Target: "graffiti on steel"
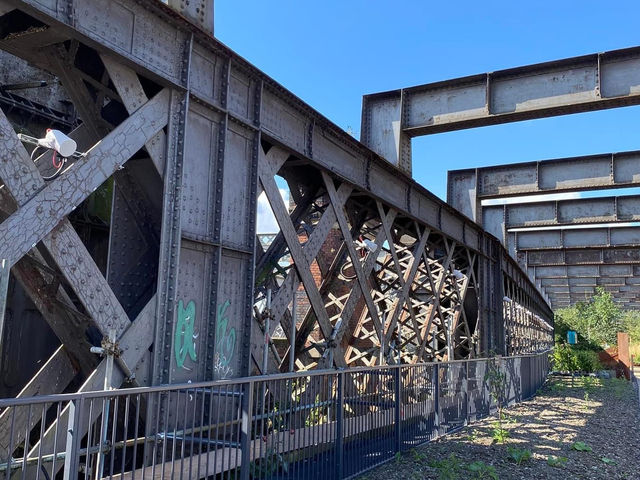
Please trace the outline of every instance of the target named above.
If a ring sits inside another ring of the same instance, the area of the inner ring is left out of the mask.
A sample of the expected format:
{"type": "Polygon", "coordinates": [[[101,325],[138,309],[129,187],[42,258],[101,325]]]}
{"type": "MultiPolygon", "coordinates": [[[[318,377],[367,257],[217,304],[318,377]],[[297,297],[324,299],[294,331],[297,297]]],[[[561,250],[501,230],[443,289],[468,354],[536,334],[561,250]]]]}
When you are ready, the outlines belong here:
{"type": "Polygon", "coordinates": [[[198,336],[194,331],[195,324],[196,306],[195,302],[192,300],[187,304],[185,309],[182,299],[180,300],[177,309],[177,320],[174,341],[174,350],[177,367],[188,370],[192,370],[184,365],[187,355],[195,363],[197,356],[195,342],[198,336]]]}
{"type": "Polygon", "coordinates": [[[216,348],[214,369],[221,378],[226,378],[234,373],[233,372],[230,365],[234,356],[236,345],[236,331],[234,327],[229,327],[229,319],[226,312],[231,303],[229,300],[218,306],[216,325],[216,348]]]}

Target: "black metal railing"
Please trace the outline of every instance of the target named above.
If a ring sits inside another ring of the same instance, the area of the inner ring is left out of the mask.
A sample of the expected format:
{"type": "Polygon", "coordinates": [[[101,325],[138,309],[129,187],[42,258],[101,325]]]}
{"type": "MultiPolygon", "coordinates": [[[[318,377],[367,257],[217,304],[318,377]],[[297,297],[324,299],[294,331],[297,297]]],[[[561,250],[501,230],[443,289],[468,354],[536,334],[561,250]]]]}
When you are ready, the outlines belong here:
{"type": "Polygon", "coordinates": [[[235,479],[282,479],[349,478],[391,459],[395,454],[456,430],[495,411],[497,395],[491,394],[489,368],[502,371],[504,403],[512,404],[533,396],[545,380],[549,369],[548,352],[532,355],[421,364],[315,371],[252,377],[211,382],[0,400],[0,478],[52,479],[58,474],[67,479],[185,479],[208,478],[235,479]]]}

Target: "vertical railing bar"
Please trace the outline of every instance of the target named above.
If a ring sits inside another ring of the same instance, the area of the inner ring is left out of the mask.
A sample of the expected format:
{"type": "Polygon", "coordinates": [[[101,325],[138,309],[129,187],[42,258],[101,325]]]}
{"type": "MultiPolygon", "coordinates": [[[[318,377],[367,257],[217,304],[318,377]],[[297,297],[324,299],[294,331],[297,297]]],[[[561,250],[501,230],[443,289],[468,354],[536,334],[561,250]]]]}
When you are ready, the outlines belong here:
{"type": "MultiPolygon", "coordinates": [[[[198,449],[198,457],[196,471],[196,478],[198,479],[202,478],[200,476],[201,468],[200,466],[203,459],[202,456],[203,450],[204,429],[204,421],[205,397],[205,390],[203,390],[196,394],[201,395],[200,422],[199,421],[200,432],[199,437],[200,441],[198,449]]],[[[195,423],[195,417],[194,419],[194,425],[195,423]]],[[[191,470],[190,473],[191,476],[191,470]]]]}
{"type": "MultiPolygon", "coordinates": [[[[187,430],[187,417],[188,405],[190,396],[189,389],[186,389],[184,393],[183,423],[181,425],[181,431],[186,432],[187,430]]],[[[186,441],[186,433],[183,432],[181,441],[180,454],[181,457],[180,462],[180,480],[183,480],[184,464],[184,460],[186,441]]],[[[174,443],[178,441],[178,440],[174,434],[174,443]]],[[[193,437],[193,434],[190,435],[193,437]]]]}
{"type": "MultiPolygon", "coordinates": [[[[40,418],[41,418],[40,423],[40,433],[39,438],[42,439],[44,435],[45,430],[46,416],[46,401],[42,406],[40,418]]],[[[36,480],[40,479],[40,472],[42,465],[42,441],[38,441],[38,451],[37,456],[38,458],[36,470],[36,480]]],[[[24,456],[27,456],[27,452],[25,452],[24,456]]],[[[7,461],[10,462],[10,459],[7,461]]]]}
{"type": "MultiPolygon", "coordinates": [[[[141,395],[137,394],[135,402],[136,406],[135,410],[134,425],[134,438],[133,447],[131,475],[131,480],[135,480],[135,476],[137,468],[137,461],[138,439],[139,429],[140,407],[141,395]]],[[[146,437],[144,443],[147,444],[146,437]]]]}
{"type": "Polygon", "coordinates": [[[169,410],[171,399],[171,391],[168,391],[165,400],[166,404],[164,409],[165,413],[163,422],[162,437],[161,472],[161,480],[164,480],[165,476],[166,456],[167,444],[168,442],[167,437],[169,421],[169,410]]]}
{"type": "Polygon", "coordinates": [[[227,437],[227,423],[226,419],[227,413],[227,409],[228,395],[224,395],[224,399],[223,403],[224,407],[222,411],[223,413],[223,418],[226,420],[223,422],[223,426],[222,439],[223,439],[222,446],[222,455],[221,470],[222,472],[221,477],[224,478],[226,473],[225,466],[225,458],[227,461],[227,468],[230,469],[230,449],[228,449],[228,453],[225,455],[225,449],[224,445],[226,441],[227,437]]]}
{"type": "MultiPolygon", "coordinates": [[[[128,427],[129,417],[130,401],[130,397],[128,394],[125,398],[124,424],[123,429],[124,427],[123,436],[123,441],[126,442],[128,438],[128,427]]],[[[120,474],[123,475],[125,471],[126,463],[126,448],[127,450],[126,443],[122,450],[122,458],[120,474]]]]}
{"type": "Polygon", "coordinates": [[[116,396],[113,404],[112,417],[112,423],[111,428],[112,430],[111,435],[110,458],[110,472],[109,479],[112,480],[113,476],[115,461],[115,452],[113,446],[116,442],[117,424],[118,411],[120,396],[116,396]]]}
{"type": "Polygon", "coordinates": [[[108,407],[107,403],[108,401],[106,397],[102,397],[102,409],[100,417],[101,422],[99,443],[98,447],[96,470],[96,474],[95,476],[96,480],[102,478],[104,458],[103,449],[107,434],[107,420],[104,420],[108,414],[108,407]]]}
{"type": "Polygon", "coordinates": [[[28,409],[27,420],[25,424],[24,447],[23,461],[22,470],[22,474],[21,478],[24,479],[26,474],[27,462],[28,453],[30,450],[29,444],[30,430],[31,419],[32,409],[32,404],[28,404],[28,409]]]}
{"type": "MultiPolygon", "coordinates": [[[[95,432],[93,426],[93,413],[94,399],[91,399],[89,403],[89,419],[87,427],[88,427],[87,434],[87,446],[89,446],[93,443],[92,434],[95,438],[95,432]]],[[[85,480],[89,479],[91,461],[90,463],[90,454],[87,450],[86,465],[84,476],[85,480]]]]}
{"type": "MultiPolygon", "coordinates": [[[[176,391],[176,396],[174,412],[174,428],[172,440],[171,453],[171,470],[170,479],[172,480],[175,478],[175,474],[176,452],[178,439],[177,438],[179,419],[180,395],[184,392],[176,391]]],[[[186,403],[186,396],[185,401],[186,403]]]]}
{"type": "MultiPolygon", "coordinates": [[[[155,429],[153,433],[155,440],[150,448],[151,448],[151,477],[156,479],[155,472],[155,467],[156,459],[158,456],[158,445],[159,441],[158,434],[160,431],[160,416],[161,410],[160,406],[162,401],[161,396],[161,392],[158,392],[155,404],[156,408],[156,414],[155,416],[156,420],[155,429]]],[[[143,479],[145,478],[146,469],[147,453],[149,443],[147,437],[148,428],[145,424],[145,443],[143,449],[143,466],[141,474],[143,479]]]]}
{"type": "MultiPolygon", "coordinates": [[[[200,454],[202,449],[202,433],[204,429],[202,422],[200,422],[199,426],[199,431],[200,439],[197,457],[194,453],[195,449],[194,447],[195,443],[195,439],[198,434],[194,433],[191,434],[191,443],[189,455],[190,460],[189,463],[189,470],[188,477],[189,479],[193,478],[193,461],[195,457],[198,463],[197,467],[198,477],[199,480],[199,465],[201,458],[200,454]]],[[[194,389],[194,394],[193,400],[194,404],[192,410],[192,414],[191,427],[193,432],[195,432],[196,424],[196,415],[198,400],[200,393],[200,389],[194,389]]]]}
{"type": "Polygon", "coordinates": [[[395,395],[395,410],[394,414],[395,432],[395,451],[400,453],[401,449],[401,382],[400,367],[394,367],[394,373],[395,395]]]}
{"type": "MultiPolygon", "coordinates": [[[[242,428],[241,421],[241,410],[242,400],[240,397],[240,401],[234,400],[234,404],[237,404],[236,408],[233,408],[234,425],[232,432],[232,440],[234,444],[235,460],[233,475],[235,477],[236,473],[241,462],[241,432],[242,428]]],[[[234,384],[232,389],[233,393],[233,399],[238,399],[237,394],[241,394],[238,384],[234,384]]]]}
{"type": "Polygon", "coordinates": [[[55,477],[56,467],[57,448],[58,432],[60,422],[61,410],[61,402],[57,401],[56,416],[54,432],[53,456],[51,469],[52,473],[51,477],[55,477]]]}
{"type": "Polygon", "coordinates": [[[336,422],[336,436],[335,445],[337,458],[336,465],[336,478],[339,480],[343,478],[344,441],[343,435],[344,425],[344,413],[343,409],[344,405],[344,378],[345,374],[344,371],[340,371],[337,375],[336,422]]]}
{"type": "MultiPolygon", "coordinates": [[[[11,409],[11,420],[8,446],[7,447],[7,456],[8,462],[12,462],[14,449],[13,445],[15,422],[15,418],[17,406],[7,407],[11,409]]],[[[5,479],[8,480],[10,479],[11,470],[12,469],[8,468],[5,475],[5,479]]]]}
{"type": "Polygon", "coordinates": [[[67,440],[65,452],[65,457],[64,480],[76,480],[78,472],[80,439],[82,411],[84,406],[84,396],[70,401],[69,417],[69,424],[67,430],[67,440]]]}
{"type": "MultiPolygon", "coordinates": [[[[220,422],[220,418],[219,399],[216,410],[215,431],[215,438],[216,442],[219,438],[220,422]]],[[[213,415],[213,400],[214,396],[213,394],[214,390],[212,386],[210,393],[209,418],[211,419],[213,415]]],[[[218,455],[218,448],[214,448],[214,458],[213,456],[214,464],[214,470],[217,475],[218,473],[217,463],[218,455]]],[[[209,442],[208,448],[208,452],[210,452],[211,444],[209,442]]],[[[209,463],[207,463],[207,470],[209,470],[209,463]]],[[[211,436],[211,429],[209,434],[211,436]]]]}
{"type": "MultiPolygon", "coordinates": [[[[212,439],[211,441],[212,430],[211,425],[208,430],[207,437],[208,441],[207,444],[206,471],[206,475],[208,476],[211,474],[210,469],[210,459],[211,447],[212,439]]],[[[213,412],[213,386],[209,390],[209,409],[208,422],[210,426],[212,422],[213,412]]],[[[218,473],[216,468],[215,470],[215,460],[217,457],[217,448],[214,452],[214,474],[218,473]]],[[[219,420],[216,418],[215,425],[216,423],[216,440],[217,438],[217,432],[219,420]]]]}

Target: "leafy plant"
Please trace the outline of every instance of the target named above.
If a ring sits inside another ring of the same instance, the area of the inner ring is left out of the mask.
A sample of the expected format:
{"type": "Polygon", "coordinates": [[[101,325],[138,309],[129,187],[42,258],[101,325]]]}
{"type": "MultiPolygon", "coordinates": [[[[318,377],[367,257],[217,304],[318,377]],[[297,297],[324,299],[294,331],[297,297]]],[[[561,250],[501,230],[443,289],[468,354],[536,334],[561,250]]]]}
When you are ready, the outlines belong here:
{"type": "Polygon", "coordinates": [[[411,449],[410,452],[414,461],[418,463],[421,463],[427,459],[427,456],[423,453],[415,449],[411,449]]]}
{"type": "Polygon", "coordinates": [[[601,461],[606,464],[609,465],[616,465],[617,463],[613,460],[606,457],[601,457],[601,461]]]}
{"type": "Polygon", "coordinates": [[[281,454],[271,447],[265,452],[265,456],[252,462],[250,466],[250,474],[252,478],[263,478],[272,475],[280,469],[286,474],[288,471],[288,463],[281,454]]]}
{"type": "Polygon", "coordinates": [[[549,455],[547,458],[547,464],[555,468],[561,468],[565,466],[569,458],[565,457],[556,457],[549,455]]]}
{"type": "Polygon", "coordinates": [[[468,435],[467,436],[468,441],[472,442],[472,443],[476,441],[479,437],[479,433],[477,429],[472,429],[468,435]]]}
{"type": "Polygon", "coordinates": [[[584,442],[580,441],[576,441],[571,447],[571,449],[578,451],[587,452],[592,452],[592,448],[584,442]]]}
{"type": "Polygon", "coordinates": [[[503,409],[506,402],[506,383],[507,379],[506,374],[501,367],[501,358],[498,356],[489,359],[487,363],[487,369],[485,375],[485,379],[488,385],[491,398],[496,402],[498,413],[498,420],[493,424],[492,433],[493,442],[504,443],[509,435],[508,431],[504,428],[503,423],[504,416],[503,409]]]}
{"type": "Polygon", "coordinates": [[[498,480],[498,476],[495,467],[491,465],[487,465],[481,461],[475,461],[467,465],[467,469],[472,473],[472,479],[481,480],[486,479],[498,480]]]}
{"type": "Polygon", "coordinates": [[[508,447],[507,452],[509,459],[519,465],[531,459],[532,455],[531,451],[527,449],[520,449],[513,447],[508,447]]]}
{"type": "Polygon", "coordinates": [[[504,428],[500,421],[492,422],[491,436],[494,443],[502,443],[502,444],[506,443],[510,435],[508,430],[504,428]]]}
{"type": "Polygon", "coordinates": [[[402,459],[402,453],[398,451],[395,455],[394,458],[396,464],[397,464],[401,463],[402,459]]]}
{"type": "Polygon", "coordinates": [[[433,468],[437,469],[438,473],[438,480],[458,480],[461,471],[462,463],[456,456],[455,454],[451,453],[448,458],[442,460],[436,461],[431,462],[429,465],[433,468]]]}

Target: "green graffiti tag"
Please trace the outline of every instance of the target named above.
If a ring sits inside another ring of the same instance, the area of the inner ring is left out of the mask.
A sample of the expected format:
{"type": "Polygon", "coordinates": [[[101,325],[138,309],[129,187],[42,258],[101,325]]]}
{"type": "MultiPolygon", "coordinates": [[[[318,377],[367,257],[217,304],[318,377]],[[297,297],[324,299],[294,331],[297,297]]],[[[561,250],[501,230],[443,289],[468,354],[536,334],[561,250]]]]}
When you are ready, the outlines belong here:
{"type": "Polygon", "coordinates": [[[216,329],[216,354],[219,358],[220,367],[228,367],[232,360],[235,352],[236,340],[236,332],[234,327],[229,328],[229,319],[226,312],[230,304],[229,299],[223,304],[218,306],[216,329]]]}
{"type": "Polygon", "coordinates": [[[195,346],[195,340],[198,335],[194,333],[196,306],[195,302],[191,300],[184,309],[183,300],[180,300],[177,308],[177,321],[174,340],[174,350],[177,367],[190,370],[183,365],[188,355],[192,361],[196,362],[197,356],[195,346]]]}

